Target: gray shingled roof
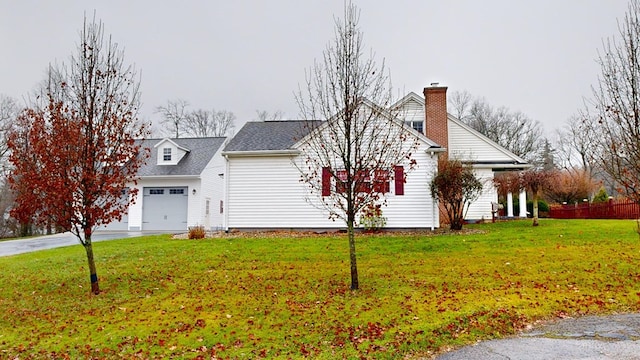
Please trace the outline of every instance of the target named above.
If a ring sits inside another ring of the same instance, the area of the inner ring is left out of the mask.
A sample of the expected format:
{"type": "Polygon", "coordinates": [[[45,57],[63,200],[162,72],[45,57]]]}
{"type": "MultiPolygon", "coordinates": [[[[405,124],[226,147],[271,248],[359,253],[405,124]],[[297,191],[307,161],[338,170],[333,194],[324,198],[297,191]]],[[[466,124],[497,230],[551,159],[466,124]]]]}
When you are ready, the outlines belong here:
{"type": "Polygon", "coordinates": [[[322,122],[314,121],[309,122],[303,121],[266,121],[264,122],[247,122],[227,145],[224,150],[225,152],[246,151],[283,150],[288,150],[300,139],[308,134],[312,127],[316,126],[322,122]]]}
{"type": "Polygon", "coordinates": [[[180,146],[189,150],[177,165],[157,165],[158,150],[154,146],[165,139],[149,139],[141,140],[142,148],[150,148],[150,156],[146,164],[139,169],[138,175],[142,177],[147,176],[163,176],[200,175],[219,148],[224,144],[225,137],[209,137],[207,138],[179,138],[171,140],[180,146]]]}

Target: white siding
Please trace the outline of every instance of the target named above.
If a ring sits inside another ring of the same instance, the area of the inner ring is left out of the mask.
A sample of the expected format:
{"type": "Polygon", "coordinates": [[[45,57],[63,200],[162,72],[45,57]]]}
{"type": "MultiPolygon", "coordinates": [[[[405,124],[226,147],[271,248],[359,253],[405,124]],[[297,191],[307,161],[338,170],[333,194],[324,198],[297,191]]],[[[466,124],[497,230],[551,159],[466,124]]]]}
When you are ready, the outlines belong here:
{"type": "Polygon", "coordinates": [[[406,121],[425,121],[425,106],[424,101],[420,102],[413,99],[411,99],[404,104],[403,105],[399,117],[406,121]]]}
{"type": "MultiPolygon", "coordinates": [[[[437,155],[432,156],[425,152],[423,146],[415,154],[417,165],[415,169],[406,175],[406,182],[404,188],[405,192],[403,196],[397,196],[392,194],[387,197],[387,206],[383,208],[383,216],[387,218],[387,228],[422,228],[439,227],[439,216],[438,209],[430,193],[430,184],[437,169],[437,155]]],[[[391,186],[393,189],[393,181],[391,186]]]]}
{"type": "Polygon", "coordinates": [[[486,162],[502,162],[509,161],[513,162],[515,159],[503,151],[499,146],[475,132],[450,119],[449,118],[448,125],[449,158],[453,159],[486,162]]]}
{"type": "Polygon", "coordinates": [[[228,228],[340,228],[345,226],[342,222],[329,220],[322,210],[316,209],[305,201],[305,185],[300,182],[300,175],[288,156],[270,156],[268,157],[230,157],[229,162],[228,202],[227,207],[228,228]]]}
{"type": "MultiPolygon", "coordinates": [[[[306,198],[313,202],[318,198],[308,194],[306,184],[300,182],[300,171],[293,165],[291,156],[229,157],[229,172],[227,216],[228,216],[228,228],[345,228],[344,222],[339,219],[335,221],[329,220],[327,212],[312,205],[306,198]]],[[[387,206],[383,208],[383,216],[387,218],[387,228],[423,228],[438,227],[439,222],[438,211],[429,193],[429,187],[437,162],[437,156],[427,155],[422,147],[415,156],[418,165],[415,170],[407,174],[405,186],[405,195],[401,196],[390,194],[387,198],[387,206]]]]}
{"type": "Polygon", "coordinates": [[[465,219],[480,220],[480,219],[489,220],[492,218],[492,202],[498,202],[498,196],[497,191],[493,183],[494,172],[490,169],[475,169],[475,174],[483,183],[484,187],[483,191],[478,200],[471,204],[466,214],[465,219]]]}
{"type": "Polygon", "coordinates": [[[224,214],[220,213],[220,202],[224,200],[224,193],[225,161],[220,153],[223,146],[221,146],[201,174],[201,192],[199,192],[199,207],[198,211],[201,216],[199,224],[214,230],[220,229],[224,229],[224,214]],[[208,219],[206,212],[206,201],[208,198],[210,201],[208,219]]]}

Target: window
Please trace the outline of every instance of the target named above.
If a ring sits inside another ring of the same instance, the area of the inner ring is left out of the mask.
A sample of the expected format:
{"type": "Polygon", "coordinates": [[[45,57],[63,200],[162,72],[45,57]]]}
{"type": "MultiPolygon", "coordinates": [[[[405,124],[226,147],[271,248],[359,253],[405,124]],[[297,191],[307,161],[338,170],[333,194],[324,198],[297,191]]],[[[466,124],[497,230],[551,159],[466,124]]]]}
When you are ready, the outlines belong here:
{"type": "Polygon", "coordinates": [[[424,133],[424,122],[422,121],[417,121],[413,120],[415,121],[405,121],[405,123],[406,125],[411,127],[417,131],[421,133],[424,133]]]}
{"type": "Polygon", "coordinates": [[[390,192],[389,177],[389,171],[385,170],[374,170],[374,180],[373,187],[374,191],[381,193],[386,193],[390,192]]]}
{"type": "Polygon", "coordinates": [[[163,160],[166,161],[171,161],[172,159],[172,149],[170,148],[163,148],[163,160]]]}
{"type": "Polygon", "coordinates": [[[210,199],[206,199],[205,208],[205,215],[207,215],[207,217],[210,213],[210,199]]]}
{"type": "MultiPolygon", "coordinates": [[[[373,191],[380,193],[389,193],[391,189],[390,185],[392,172],[388,170],[377,169],[366,171],[360,171],[355,175],[354,179],[357,183],[357,191],[367,193],[373,191]]],[[[395,186],[394,190],[396,195],[404,195],[404,170],[402,166],[395,166],[393,172],[395,186]]],[[[322,196],[330,196],[332,189],[331,187],[332,183],[331,169],[327,167],[322,169],[322,196]]],[[[332,178],[335,178],[335,192],[342,193],[346,191],[345,183],[347,180],[348,174],[346,170],[337,170],[332,178]]]]}
{"type": "Polygon", "coordinates": [[[184,189],[170,189],[170,190],[169,194],[174,195],[184,195],[184,189]]]}
{"type": "Polygon", "coordinates": [[[339,193],[344,193],[346,189],[346,187],[345,183],[347,180],[348,175],[346,170],[339,170],[337,171],[336,172],[336,191],[339,193]]]}
{"type": "Polygon", "coordinates": [[[164,194],[164,189],[150,189],[149,192],[150,195],[160,195],[164,194]]]}

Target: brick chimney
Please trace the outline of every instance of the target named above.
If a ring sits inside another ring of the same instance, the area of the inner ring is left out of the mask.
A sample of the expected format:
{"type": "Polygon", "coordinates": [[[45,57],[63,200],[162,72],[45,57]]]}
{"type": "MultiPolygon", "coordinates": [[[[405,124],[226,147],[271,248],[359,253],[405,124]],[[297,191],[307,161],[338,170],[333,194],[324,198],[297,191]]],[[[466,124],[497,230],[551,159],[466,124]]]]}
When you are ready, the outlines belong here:
{"type": "Polygon", "coordinates": [[[446,96],[447,88],[446,86],[441,86],[437,83],[432,83],[430,87],[424,87],[425,107],[425,134],[427,137],[443,147],[448,148],[448,139],[447,100],[446,96]]]}

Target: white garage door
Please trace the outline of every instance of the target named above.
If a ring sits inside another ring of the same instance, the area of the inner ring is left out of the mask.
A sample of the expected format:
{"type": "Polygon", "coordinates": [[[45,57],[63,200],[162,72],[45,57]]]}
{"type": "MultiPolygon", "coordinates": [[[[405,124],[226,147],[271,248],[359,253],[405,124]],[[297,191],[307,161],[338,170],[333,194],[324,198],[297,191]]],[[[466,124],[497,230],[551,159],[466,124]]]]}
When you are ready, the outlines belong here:
{"type": "Polygon", "coordinates": [[[176,230],[183,231],[187,230],[188,187],[145,187],[143,190],[143,218],[142,230],[167,230],[174,231],[176,230]]]}

